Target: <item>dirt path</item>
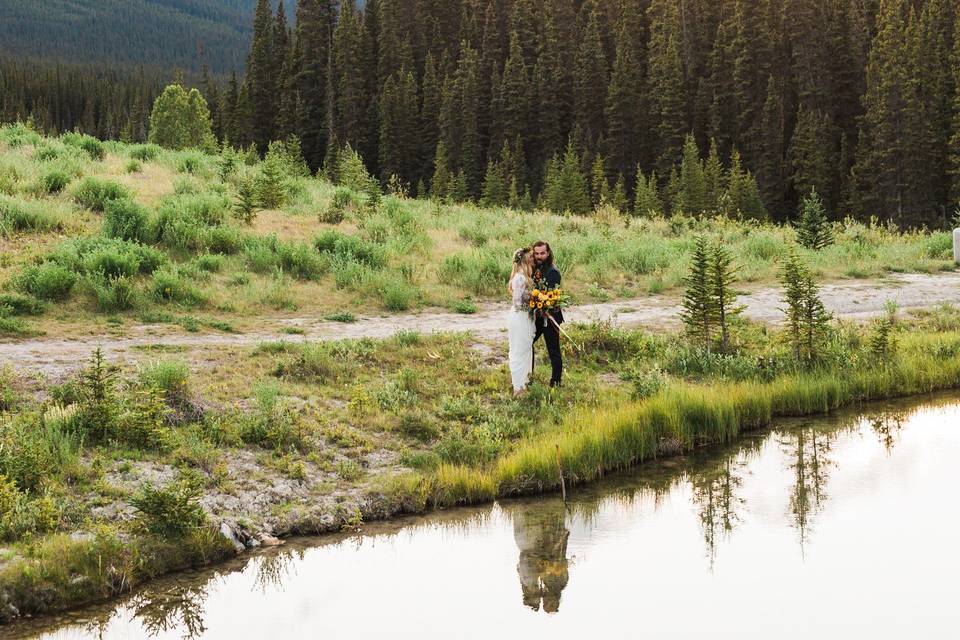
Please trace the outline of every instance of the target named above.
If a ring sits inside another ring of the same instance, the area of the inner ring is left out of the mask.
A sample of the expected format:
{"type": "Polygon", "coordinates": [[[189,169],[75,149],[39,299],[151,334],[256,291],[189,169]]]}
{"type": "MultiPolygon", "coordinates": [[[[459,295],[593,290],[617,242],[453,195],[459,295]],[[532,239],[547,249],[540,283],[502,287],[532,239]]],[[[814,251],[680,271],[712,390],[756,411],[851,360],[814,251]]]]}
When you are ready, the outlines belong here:
{"type": "MultiPolygon", "coordinates": [[[[73,369],[88,358],[91,351],[99,342],[110,360],[133,361],[149,356],[143,347],[160,344],[179,346],[183,358],[198,360],[209,347],[254,345],[266,341],[285,340],[291,342],[365,337],[384,338],[402,331],[434,332],[443,331],[466,331],[480,339],[496,339],[505,333],[505,305],[487,304],[472,316],[432,311],[413,314],[362,318],[351,324],[334,323],[310,318],[264,318],[259,322],[264,330],[239,334],[193,334],[178,332],[166,325],[139,325],[128,328],[124,337],[104,336],[68,340],[51,338],[0,341],[0,365],[9,364],[19,371],[56,374],[73,369]],[[302,335],[284,334],[284,329],[297,329],[302,335]]],[[[885,301],[893,299],[905,310],[936,306],[945,303],[960,303],[960,271],[938,274],[902,274],[880,281],[861,281],[830,284],[821,288],[825,307],[839,317],[861,319],[882,314],[885,301]]],[[[678,323],[679,301],[677,295],[662,295],[639,299],[577,306],[567,314],[571,321],[612,320],[625,326],[667,327],[678,323]]],[[[780,288],[763,288],[741,296],[739,301],[746,306],[745,315],[754,321],[776,323],[782,320],[780,288]]]]}

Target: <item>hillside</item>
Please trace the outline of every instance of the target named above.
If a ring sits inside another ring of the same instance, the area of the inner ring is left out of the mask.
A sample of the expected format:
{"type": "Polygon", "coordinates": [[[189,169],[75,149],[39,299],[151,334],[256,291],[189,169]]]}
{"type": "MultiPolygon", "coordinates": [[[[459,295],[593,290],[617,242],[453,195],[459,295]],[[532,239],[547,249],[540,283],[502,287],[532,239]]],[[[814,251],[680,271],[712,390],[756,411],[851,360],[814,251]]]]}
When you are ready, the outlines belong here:
{"type": "Polygon", "coordinates": [[[168,69],[174,66],[198,71],[203,61],[198,55],[198,48],[202,46],[204,57],[215,73],[225,73],[243,68],[250,41],[254,0],[50,0],[43,2],[22,2],[18,0],[0,0],[0,54],[78,62],[91,62],[121,64],[144,64],[168,69]]]}

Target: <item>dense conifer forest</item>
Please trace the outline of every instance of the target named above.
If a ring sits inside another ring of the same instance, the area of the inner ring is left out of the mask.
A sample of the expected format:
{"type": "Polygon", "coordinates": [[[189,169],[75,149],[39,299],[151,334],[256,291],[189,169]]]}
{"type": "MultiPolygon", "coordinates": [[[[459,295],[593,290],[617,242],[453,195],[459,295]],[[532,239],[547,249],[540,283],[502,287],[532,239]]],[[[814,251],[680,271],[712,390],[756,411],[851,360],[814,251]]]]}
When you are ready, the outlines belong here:
{"type": "MultiPolygon", "coordinates": [[[[266,148],[269,141],[297,134],[309,165],[320,169],[348,143],[383,182],[413,194],[527,207],[540,205],[586,212],[602,201],[643,213],[651,208],[697,214],[733,209],[743,215],[781,220],[796,216],[801,200],[815,189],[829,217],[886,218],[905,226],[944,226],[960,197],[960,39],[954,39],[960,14],[950,0],[528,0],[373,0],[360,7],[351,0],[303,0],[286,6],[257,1],[245,77],[199,82],[211,106],[215,134],[233,146],[266,148]]],[[[123,110],[135,139],[142,139],[145,116],[129,101],[123,110]]],[[[34,110],[36,99],[16,109],[5,106],[4,118],[34,110]]],[[[71,117],[55,116],[60,129],[69,127],[71,117]]],[[[88,123],[73,118],[73,125],[89,132],[88,123]]]]}
{"type": "Polygon", "coordinates": [[[204,62],[218,74],[242,69],[251,34],[251,16],[255,0],[6,0],[0,3],[0,54],[23,57],[90,62],[122,66],[143,64],[168,69],[174,66],[199,72],[204,62]]]}

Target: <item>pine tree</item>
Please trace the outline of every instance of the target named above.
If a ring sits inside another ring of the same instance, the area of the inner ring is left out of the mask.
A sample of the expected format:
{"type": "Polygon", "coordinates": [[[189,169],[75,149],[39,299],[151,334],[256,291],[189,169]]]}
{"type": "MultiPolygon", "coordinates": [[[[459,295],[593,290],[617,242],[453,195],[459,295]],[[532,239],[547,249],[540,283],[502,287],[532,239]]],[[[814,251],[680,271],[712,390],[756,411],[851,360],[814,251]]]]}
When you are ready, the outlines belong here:
{"type": "Polygon", "coordinates": [[[607,93],[606,112],[606,152],[611,170],[623,173],[628,182],[635,177],[633,172],[638,163],[647,166],[650,159],[645,156],[650,142],[648,132],[649,96],[643,91],[647,65],[647,29],[644,16],[644,3],[637,0],[621,0],[620,5],[620,14],[614,28],[615,32],[613,66],[607,93]]]}
{"type": "Polygon", "coordinates": [[[530,82],[519,35],[511,33],[510,50],[496,96],[493,121],[493,134],[491,138],[491,150],[495,151],[500,149],[505,141],[512,141],[518,137],[522,139],[527,137],[530,118],[531,97],[530,92],[530,82]]]}
{"type": "Polygon", "coordinates": [[[440,85],[437,68],[437,63],[430,53],[425,62],[422,84],[419,138],[422,145],[418,175],[418,180],[428,176],[428,168],[432,163],[433,157],[440,134],[439,123],[441,102],[440,85]]]}
{"type": "Polygon", "coordinates": [[[698,147],[692,134],[688,134],[684,144],[680,175],[679,204],[674,208],[690,215],[700,215],[707,209],[707,187],[698,147]]]}
{"type": "Polygon", "coordinates": [[[278,209],[282,207],[288,198],[289,186],[283,172],[284,160],[280,154],[275,151],[272,153],[268,153],[261,167],[260,173],[256,181],[257,196],[260,206],[264,209],[278,209]]]}
{"type": "Polygon", "coordinates": [[[682,185],[679,173],[675,165],[670,171],[665,193],[665,206],[671,213],[675,215],[683,213],[682,206],[683,206],[682,197],[682,185]]]}
{"type": "Polygon", "coordinates": [[[744,218],[749,220],[764,221],[768,220],[768,213],[762,199],[757,180],[751,172],[747,172],[743,184],[743,198],[739,206],[739,210],[744,218]]]}
{"type": "Polygon", "coordinates": [[[833,243],[833,238],[829,223],[821,201],[815,187],[811,187],[810,194],[803,201],[797,228],[798,243],[809,249],[819,250],[833,243]]]}
{"type": "Polygon", "coordinates": [[[725,216],[732,219],[740,218],[743,214],[743,206],[746,198],[747,184],[747,177],[742,168],[741,159],[738,150],[734,149],[731,155],[730,167],[727,172],[726,181],[727,188],[722,200],[722,211],[725,216]]]}
{"type": "Polygon", "coordinates": [[[418,178],[417,163],[421,143],[417,123],[419,114],[416,82],[411,72],[403,68],[398,72],[390,76],[384,85],[380,100],[380,141],[379,145],[381,177],[385,183],[394,175],[405,185],[412,184],[418,178]]]}
{"type": "Polygon", "coordinates": [[[595,149],[596,141],[604,131],[604,114],[607,86],[607,64],[603,36],[602,13],[596,0],[588,0],[582,11],[589,11],[587,24],[576,61],[574,95],[575,123],[584,133],[590,150],[595,149]]]}
{"type": "Polygon", "coordinates": [[[954,31],[954,48],[951,60],[954,73],[953,116],[951,128],[950,150],[948,170],[951,177],[951,191],[950,198],[953,204],[960,202],[960,11],[956,11],[956,19],[954,31]]]}
{"type": "Polygon", "coordinates": [[[716,319],[715,300],[711,278],[711,249],[705,236],[697,236],[694,241],[689,273],[683,280],[686,288],[682,304],[681,318],[685,326],[688,337],[696,344],[705,350],[710,351],[716,319]]]}
{"type": "Polygon", "coordinates": [[[597,154],[591,167],[590,190],[592,199],[592,203],[594,208],[603,204],[608,204],[610,200],[610,185],[607,177],[604,156],[597,154]]]}
{"type": "Polygon", "coordinates": [[[658,189],[657,180],[655,172],[647,179],[638,167],[637,174],[637,180],[635,190],[634,215],[641,217],[652,217],[664,214],[664,206],[659,196],[658,189]]]}
{"type": "Polygon", "coordinates": [[[707,160],[704,164],[703,174],[705,190],[705,204],[706,210],[710,213],[717,213],[720,209],[721,200],[726,188],[724,170],[722,163],[719,157],[719,151],[715,140],[711,139],[707,160]]]}
{"type": "Polygon", "coordinates": [[[650,86],[648,90],[652,98],[652,118],[656,125],[659,152],[657,162],[657,169],[662,174],[668,174],[677,163],[686,133],[688,129],[685,110],[686,100],[683,65],[680,54],[679,35],[674,32],[668,32],[661,48],[654,48],[654,39],[651,40],[650,62],[650,86]]]}
{"type": "Polygon", "coordinates": [[[329,137],[334,138],[342,145],[348,144],[372,163],[377,161],[379,156],[376,152],[376,94],[369,74],[357,71],[372,68],[372,44],[361,12],[357,11],[353,0],[343,0],[340,15],[334,32],[331,76],[332,99],[330,105],[332,113],[332,133],[329,137]]]}
{"type": "Polygon", "coordinates": [[[483,185],[482,193],[480,201],[481,205],[485,207],[492,207],[503,206],[509,202],[509,193],[507,184],[503,173],[503,169],[500,163],[496,163],[491,160],[488,163],[483,185]]]}
{"type": "Polygon", "coordinates": [[[430,184],[430,196],[435,199],[444,199],[448,197],[451,191],[451,184],[453,180],[453,176],[451,173],[445,144],[442,138],[438,143],[435,154],[434,165],[434,172],[430,184]]]}
{"type": "Polygon", "coordinates": [[[792,168],[792,180],[795,188],[800,194],[809,193],[815,186],[825,190],[824,199],[828,207],[834,207],[839,200],[839,188],[837,170],[839,155],[833,145],[838,136],[830,116],[822,111],[808,109],[801,105],[798,112],[796,129],[791,144],[789,157],[792,168]]]}
{"type": "Polygon", "coordinates": [[[710,249],[708,271],[710,290],[717,328],[719,332],[719,344],[721,353],[728,353],[730,349],[730,339],[729,332],[731,322],[742,313],[744,307],[735,305],[737,296],[733,286],[737,270],[734,266],[731,254],[719,239],[710,249]]]}
{"type": "Polygon", "coordinates": [[[591,204],[587,182],[580,168],[580,157],[571,141],[568,145],[562,160],[554,159],[548,166],[548,171],[544,187],[544,200],[543,205],[548,209],[557,213],[570,212],[576,214],[584,214],[590,212],[591,204]]]}
{"type": "Polygon", "coordinates": [[[244,224],[251,225],[256,217],[257,209],[257,190],[253,180],[246,178],[240,182],[238,189],[238,196],[234,206],[235,216],[244,224]]]}
{"type": "Polygon", "coordinates": [[[277,114],[276,77],[276,63],[274,47],[274,18],[269,0],[258,0],[255,11],[253,40],[247,66],[247,83],[249,87],[250,111],[250,138],[261,148],[265,148],[273,138],[277,114]]]}
{"type": "Polygon", "coordinates": [[[612,192],[610,196],[610,204],[616,208],[621,213],[628,213],[629,209],[629,199],[626,186],[626,180],[623,174],[619,173],[612,192]]]}
{"type": "Polygon", "coordinates": [[[818,286],[809,269],[795,253],[791,253],[785,261],[780,277],[784,288],[784,299],[787,305],[785,312],[787,323],[787,338],[796,360],[807,365],[813,364],[821,357],[823,348],[828,338],[830,315],[825,309],[821,300],[818,286]]]}
{"type": "Polygon", "coordinates": [[[303,143],[304,155],[311,169],[319,168],[327,150],[329,125],[328,120],[328,76],[328,70],[336,11],[333,0],[298,0],[296,11],[296,50],[299,56],[293,66],[293,81],[298,98],[297,124],[296,130],[303,143]]]}

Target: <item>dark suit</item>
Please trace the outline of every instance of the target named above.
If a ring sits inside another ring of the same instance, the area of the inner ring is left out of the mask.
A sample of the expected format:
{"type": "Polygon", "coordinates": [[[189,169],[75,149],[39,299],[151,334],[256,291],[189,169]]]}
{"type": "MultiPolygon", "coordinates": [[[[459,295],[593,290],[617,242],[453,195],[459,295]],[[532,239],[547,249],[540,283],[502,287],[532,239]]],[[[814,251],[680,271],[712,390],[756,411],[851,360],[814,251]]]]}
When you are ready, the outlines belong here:
{"type": "MultiPolygon", "coordinates": [[[[552,370],[550,384],[552,386],[560,386],[562,379],[563,363],[560,342],[560,333],[558,327],[545,316],[538,314],[536,321],[536,333],[534,339],[534,345],[542,335],[548,352],[552,370]]],[[[555,266],[541,268],[542,279],[549,288],[559,287],[561,283],[561,274],[555,266]]],[[[564,322],[562,310],[558,310],[553,314],[553,318],[559,325],[564,322]]]]}

